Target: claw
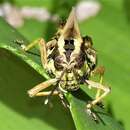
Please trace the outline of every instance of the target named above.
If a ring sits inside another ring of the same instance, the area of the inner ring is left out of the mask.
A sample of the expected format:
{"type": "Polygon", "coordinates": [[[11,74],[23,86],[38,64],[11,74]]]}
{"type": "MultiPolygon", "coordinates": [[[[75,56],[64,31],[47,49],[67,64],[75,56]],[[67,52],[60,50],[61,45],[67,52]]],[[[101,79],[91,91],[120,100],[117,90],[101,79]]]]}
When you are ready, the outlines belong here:
{"type": "Polygon", "coordinates": [[[48,99],[49,98],[45,99],[44,104],[47,105],[49,101],[48,99]]]}
{"type": "Polygon", "coordinates": [[[53,105],[48,98],[46,99],[45,99],[44,103],[45,105],[49,105],[50,109],[51,107],[52,109],[53,105]]]}
{"type": "Polygon", "coordinates": [[[98,121],[97,117],[95,113],[91,111],[92,110],[87,108],[87,112],[89,116],[90,116],[96,121],[98,121]]]}

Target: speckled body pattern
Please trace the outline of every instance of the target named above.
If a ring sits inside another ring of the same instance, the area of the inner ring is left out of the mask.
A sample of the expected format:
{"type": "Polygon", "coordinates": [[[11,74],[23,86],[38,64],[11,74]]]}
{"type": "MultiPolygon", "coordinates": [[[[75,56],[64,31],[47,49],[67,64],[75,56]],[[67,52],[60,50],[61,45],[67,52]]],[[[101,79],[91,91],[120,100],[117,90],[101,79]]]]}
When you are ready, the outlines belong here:
{"type": "Polygon", "coordinates": [[[74,11],[72,11],[66,23],[65,24],[61,24],[57,33],[47,45],[48,45],[46,51],[47,49],[47,65],[46,70],[48,71],[49,75],[53,77],[54,78],[59,78],[59,88],[63,91],[73,91],[78,89],[80,84],[86,79],[89,79],[89,77],[92,71],[95,68],[97,60],[96,56],[96,52],[92,47],[92,39],[88,36],[83,37],[81,36],[79,28],[74,11]]]}
{"type": "Polygon", "coordinates": [[[87,37],[82,38],[82,41],[79,41],[72,36],[74,35],[69,35],[65,38],[61,39],[54,38],[53,40],[55,40],[55,46],[48,48],[47,55],[48,53],[48,65],[47,70],[50,76],[58,78],[62,75],[61,80],[60,78],[59,84],[58,84],[61,91],[73,91],[78,89],[80,84],[82,83],[84,79],[88,79],[92,70],[95,68],[96,64],[96,54],[95,50],[90,46],[92,46],[92,42],[90,37],[86,36],[87,37]],[[64,68],[66,68],[66,70],[65,70],[63,74],[64,68]]]}

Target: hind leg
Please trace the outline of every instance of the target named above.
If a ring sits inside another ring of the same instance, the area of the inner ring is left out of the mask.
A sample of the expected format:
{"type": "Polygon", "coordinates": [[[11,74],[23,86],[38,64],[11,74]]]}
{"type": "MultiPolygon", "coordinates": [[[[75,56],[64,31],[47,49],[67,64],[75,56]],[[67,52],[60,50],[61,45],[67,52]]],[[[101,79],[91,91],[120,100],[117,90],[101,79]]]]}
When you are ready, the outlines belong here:
{"type": "Polygon", "coordinates": [[[90,80],[86,80],[86,83],[92,87],[93,88],[99,89],[103,91],[103,94],[102,94],[90,103],[88,105],[87,103],[87,108],[90,109],[103,99],[104,97],[108,95],[109,92],[110,94],[110,88],[101,84],[90,80]]]}
{"type": "MultiPolygon", "coordinates": [[[[99,83],[102,84],[103,82],[103,78],[105,70],[106,69],[102,66],[100,66],[96,68],[93,72],[94,75],[97,75],[97,73],[100,77],[99,83]]],[[[100,86],[98,89],[97,87],[97,92],[95,98],[98,99],[99,95],[100,97],[101,91],[100,86]]]]}
{"type": "Polygon", "coordinates": [[[88,114],[92,116],[95,121],[97,121],[97,115],[96,117],[95,113],[92,112],[92,107],[93,107],[98,103],[100,103],[102,99],[108,95],[109,92],[110,94],[110,88],[99,83],[93,81],[87,80],[86,79],[86,83],[91,87],[88,88],[97,88],[95,89],[103,91],[103,94],[102,94],[95,99],[89,103],[88,103],[86,107],[87,107],[87,110],[88,114]]]}

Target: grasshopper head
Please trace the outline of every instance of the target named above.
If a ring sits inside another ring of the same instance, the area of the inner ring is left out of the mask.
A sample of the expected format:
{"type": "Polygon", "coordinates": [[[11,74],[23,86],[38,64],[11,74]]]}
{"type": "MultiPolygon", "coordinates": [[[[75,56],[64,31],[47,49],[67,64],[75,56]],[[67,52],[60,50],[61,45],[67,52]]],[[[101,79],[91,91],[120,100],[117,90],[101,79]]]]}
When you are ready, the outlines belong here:
{"type": "Polygon", "coordinates": [[[75,53],[79,53],[80,51],[81,45],[83,42],[83,40],[81,36],[79,27],[77,22],[76,13],[75,15],[75,10],[76,9],[72,8],[72,11],[71,11],[66,23],[65,24],[61,31],[60,32],[60,36],[58,40],[58,48],[61,55],[65,55],[66,53],[66,58],[69,62],[71,58],[71,53],[75,51],[75,53]]]}

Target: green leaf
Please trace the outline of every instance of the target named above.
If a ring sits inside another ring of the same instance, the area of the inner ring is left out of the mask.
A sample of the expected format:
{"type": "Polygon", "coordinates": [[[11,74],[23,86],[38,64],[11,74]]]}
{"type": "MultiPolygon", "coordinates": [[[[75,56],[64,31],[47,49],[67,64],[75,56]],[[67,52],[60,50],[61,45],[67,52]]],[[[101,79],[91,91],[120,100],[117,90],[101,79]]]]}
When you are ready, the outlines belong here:
{"type": "Polygon", "coordinates": [[[44,100],[46,100],[42,97],[36,98],[29,98],[27,94],[27,90],[45,80],[46,75],[42,74],[44,71],[40,65],[40,61],[39,57],[35,56],[33,57],[29,54],[24,54],[20,49],[19,45],[18,45],[13,41],[16,40],[23,40],[27,42],[27,40],[20,35],[16,30],[11,27],[2,19],[0,19],[0,74],[0,113],[1,111],[0,118],[0,129],[3,130],[22,130],[20,129],[29,130],[43,129],[48,130],[67,130],[75,130],[75,128],[70,112],[65,109],[61,104],[58,98],[54,97],[52,100],[54,107],[52,108],[49,107],[44,105],[44,100]],[[43,76],[39,75],[40,72],[43,76]],[[22,61],[26,61],[26,63],[24,62],[22,61]],[[31,68],[35,68],[35,70],[33,69],[31,68]]]}
{"type": "Polygon", "coordinates": [[[110,115],[101,108],[98,107],[94,108],[93,112],[95,113],[98,119],[98,121],[96,121],[91,117],[90,117],[86,111],[86,98],[88,102],[90,99],[90,97],[86,97],[86,93],[84,93],[84,92],[80,90],[81,91],[79,91],[71,97],[70,101],[69,99],[71,106],[71,113],[76,126],[77,130],[82,130],[86,129],[91,130],[123,130],[123,129],[120,124],[111,117],[110,116],[110,115]],[[77,96],[79,98],[76,98],[76,94],[77,96]]]}
{"type": "MultiPolygon", "coordinates": [[[[28,43],[28,41],[14,29],[7,24],[4,20],[0,19],[0,28],[1,32],[0,39],[0,47],[1,47],[0,51],[2,62],[0,62],[1,76],[0,84],[2,84],[1,93],[1,111],[3,111],[2,116],[4,120],[1,121],[6,121],[7,128],[3,123],[2,127],[7,130],[11,126],[13,130],[20,128],[28,129],[26,128],[35,129],[42,129],[42,128],[51,130],[52,129],[65,129],[69,130],[75,129],[72,122],[69,112],[64,109],[57,100],[54,100],[54,109],[50,109],[47,107],[39,104],[41,98],[29,99],[26,94],[26,90],[45,80],[49,78],[44,71],[41,65],[39,57],[21,51],[20,46],[13,42],[16,40],[23,41],[24,45],[28,43]],[[10,123],[12,121],[11,119],[7,119],[8,112],[13,119],[17,122],[15,126],[10,123]],[[18,59],[13,55],[17,55],[20,59],[18,59]],[[41,119],[44,120],[42,123],[41,119]],[[41,75],[44,77],[42,79],[41,75]],[[9,51],[3,50],[5,49],[9,51]],[[27,64],[23,63],[26,62],[27,64]]],[[[70,110],[77,130],[124,130],[119,123],[118,123],[105,112],[102,108],[98,107],[94,108],[95,113],[98,118],[98,122],[94,121],[91,116],[90,117],[86,111],[86,103],[91,99],[84,90],[80,90],[66,96],[70,104],[70,110]]],[[[34,49],[33,52],[38,53],[36,49],[34,49]]]]}

